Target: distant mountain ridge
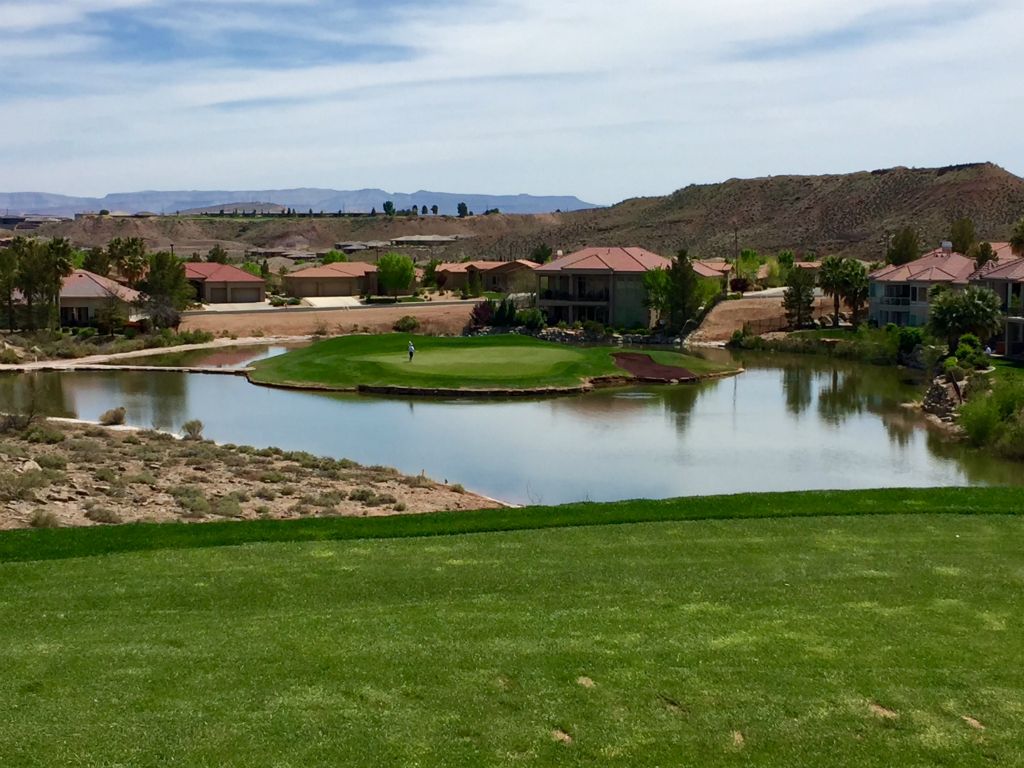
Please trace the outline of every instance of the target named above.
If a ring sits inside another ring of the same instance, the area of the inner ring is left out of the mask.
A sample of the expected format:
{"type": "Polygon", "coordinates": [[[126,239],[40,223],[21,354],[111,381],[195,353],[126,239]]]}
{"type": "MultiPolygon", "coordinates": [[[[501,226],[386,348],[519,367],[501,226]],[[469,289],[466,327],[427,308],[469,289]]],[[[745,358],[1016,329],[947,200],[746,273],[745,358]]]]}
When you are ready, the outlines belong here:
{"type": "Polygon", "coordinates": [[[237,205],[237,201],[251,200],[295,209],[300,211],[361,213],[375,209],[380,212],[385,201],[391,200],[398,209],[437,205],[441,214],[455,215],[460,202],[465,202],[469,209],[477,213],[496,208],[505,213],[543,213],[589,209],[597,207],[574,196],[560,196],[459,194],[420,190],[413,193],[392,193],[379,189],[341,190],[316,188],[269,190],[147,191],[108,194],[103,197],[76,197],[44,192],[24,192],[0,193],[0,210],[15,214],[40,214],[70,216],[76,213],[95,212],[103,209],[133,213],[145,211],[168,214],[194,209],[217,210],[219,206],[237,205]]]}

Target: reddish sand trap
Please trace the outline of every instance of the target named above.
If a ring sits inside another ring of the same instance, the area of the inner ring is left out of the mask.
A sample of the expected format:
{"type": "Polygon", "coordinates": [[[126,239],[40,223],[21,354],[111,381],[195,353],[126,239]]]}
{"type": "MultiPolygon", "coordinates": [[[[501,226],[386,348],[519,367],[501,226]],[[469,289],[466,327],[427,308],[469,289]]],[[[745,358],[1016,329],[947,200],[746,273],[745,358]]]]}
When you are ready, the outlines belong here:
{"type": "Polygon", "coordinates": [[[655,362],[647,353],[620,352],[613,355],[616,365],[632,374],[640,380],[666,382],[674,380],[679,381],[695,381],[698,377],[686,369],[679,367],[663,365],[655,362]]]}

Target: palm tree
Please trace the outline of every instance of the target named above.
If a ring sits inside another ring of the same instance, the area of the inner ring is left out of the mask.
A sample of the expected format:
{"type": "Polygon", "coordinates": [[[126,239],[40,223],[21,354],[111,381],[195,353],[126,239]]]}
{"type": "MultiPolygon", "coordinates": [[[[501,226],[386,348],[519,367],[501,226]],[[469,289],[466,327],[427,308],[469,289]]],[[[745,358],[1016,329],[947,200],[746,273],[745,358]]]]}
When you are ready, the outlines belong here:
{"type": "Polygon", "coordinates": [[[850,308],[852,316],[851,321],[855,327],[859,324],[863,309],[868,299],[869,291],[869,282],[867,270],[861,262],[851,259],[847,259],[843,262],[841,285],[842,298],[850,308]]]}
{"type": "Polygon", "coordinates": [[[44,281],[42,294],[47,306],[47,315],[48,323],[53,327],[59,326],[60,314],[59,309],[61,292],[64,279],[74,270],[73,251],[70,241],[65,238],[54,238],[48,242],[42,252],[43,260],[42,272],[44,281]]]}
{"type": "Polygon", "coordinates": [[[818,277],[818,281],[825,294],[832,297],[834,302],[833,327],[838,327],[845,272],[844,265],[844,260],[835,256],[827,256],[822,262],[818,277]]]}
{"type": "Polygon", "coordinates": [[[939,337],[947,339],[950,352],[955,351],[961,336],[967,333],[974,333],[983,343],[1000,330],[1003,321],[1000,299],[994,292],[986,288],[971,285],[962,291],[943,291],[933,300],[930,310],[929,325],[933,334],[939,337]]]}
{"type": "Polygon", "coordinates": [[[1014,229],[1009,242],[1013,253],[1018,256],[1024,256],[1024,218],[1021,218],[1017,223],[1014,229]]]}

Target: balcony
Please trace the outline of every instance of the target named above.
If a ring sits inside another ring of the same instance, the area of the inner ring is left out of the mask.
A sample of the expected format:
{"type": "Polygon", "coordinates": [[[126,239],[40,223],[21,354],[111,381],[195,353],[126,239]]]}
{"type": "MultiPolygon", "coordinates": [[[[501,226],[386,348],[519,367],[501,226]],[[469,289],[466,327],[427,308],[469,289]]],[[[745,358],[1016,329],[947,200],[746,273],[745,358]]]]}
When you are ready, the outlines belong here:
{"type": "Polygon", "coordinates": [[[889,297],[883,296],[877,300],[879,305],[890,306],[908,306],[911,304],[911,300],[907,297],[889,297]]]}
{"type": "Polygon", "coordinates": [[[607,302],[609,299],[609,291],[605,289],[574,294],[570,292],[553,290],[548,289],[541,292],[540,299],[546,301],[557,301],[579,303],[596,303],[607,302]]]}

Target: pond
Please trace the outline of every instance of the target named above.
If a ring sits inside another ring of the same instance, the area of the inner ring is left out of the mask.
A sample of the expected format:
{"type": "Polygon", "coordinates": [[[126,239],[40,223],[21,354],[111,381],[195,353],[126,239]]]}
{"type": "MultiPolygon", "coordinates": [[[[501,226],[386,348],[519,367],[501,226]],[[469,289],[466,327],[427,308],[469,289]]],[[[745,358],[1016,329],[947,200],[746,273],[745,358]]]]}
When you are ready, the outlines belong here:
{"type": "Polygon", "coordinates": [[[1024,481],[1020,466],[976,453],[925,428],[922,419],[899,404],[920,394],[919,385],[905,380],[906,372],[811,357],[770,357],[751,355],[740,358],[747,372],[735,377],[694,385],[610,389],[579,396],[503,401],[403,399],[280,390],[250,385],[243,377],[147,371],[45,372],[0,377],[0,409],[17,407],[33,394],[46,414],[95,419],[106,409],[124,404],[129,424],[178,430],[184,421],[197,418],[205,423],[205,436],[221,442],[279,447],[397,467],[408,474],[421,472],[513,503],[545,503],[739,492],[840,488],[1015,483],[1024,481]]]}

